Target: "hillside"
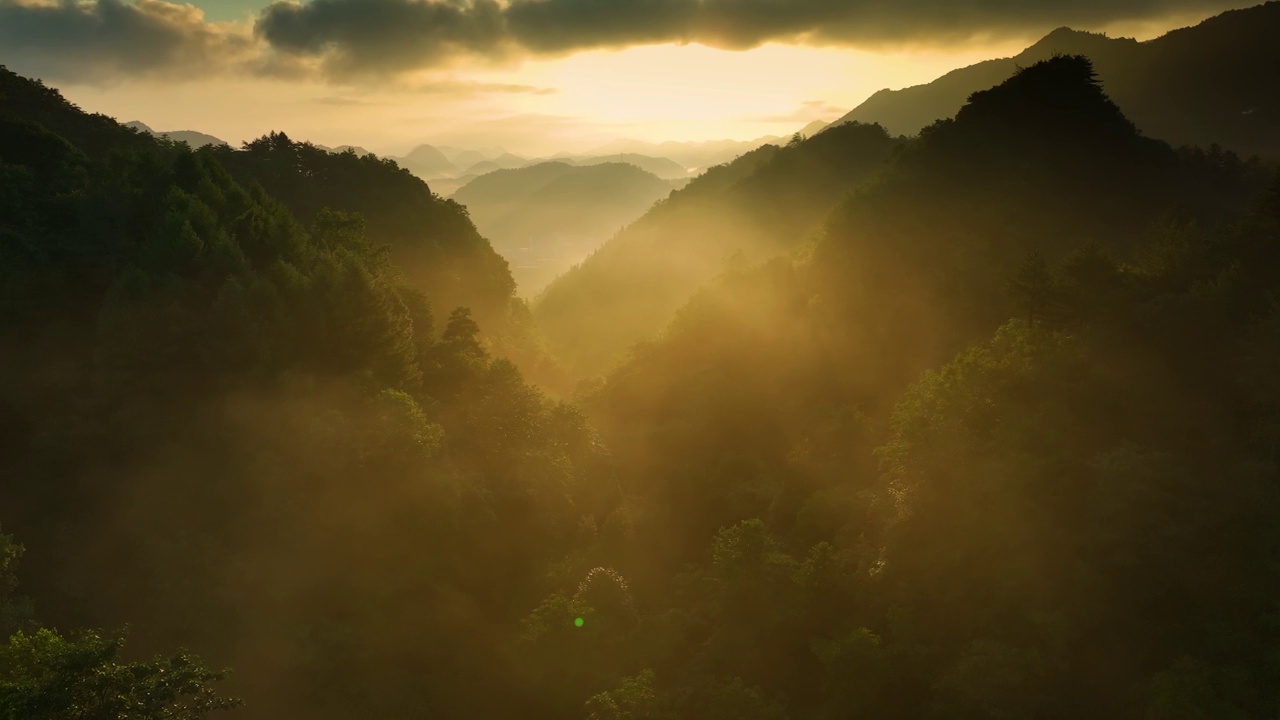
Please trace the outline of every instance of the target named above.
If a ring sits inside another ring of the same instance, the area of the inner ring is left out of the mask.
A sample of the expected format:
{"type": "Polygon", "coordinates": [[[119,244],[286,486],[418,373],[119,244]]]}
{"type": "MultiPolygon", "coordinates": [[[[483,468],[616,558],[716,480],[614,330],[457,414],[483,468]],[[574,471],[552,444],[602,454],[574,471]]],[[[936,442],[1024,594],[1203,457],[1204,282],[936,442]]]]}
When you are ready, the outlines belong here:
{"type": "Polygon", "coordinates": [[[562,162],[545,162],[517,169],[499,170],[476,178],[453,194],[452,199],[466,206],[477,227],[511,263],[513,274],[523,296],[536,295],[546,284],[672,191],[674,185],[630,164],[606,163],[577,166],[562,162]]]}
{"type": "Polygon", "coordinates": [[[931,83],[895,91],[882,89],[839,121],[879,122],[894,133],[913,134],[938,119],[953,117],[971,93],[991,87],[1013,72],[1059,53],[1085,55],[1091,59],[1107,92],[1145,134],[1173,143],[1207,146],[1215,142],[1242,153],[1280,158],[1280,88],[1268,79],[1280,72],[1280,52],[1273,39],[1280,34],[1280,2],[1271,2],[1249,9],[1227,12],[1189,28],[1180,29],[1143,43],[1062,28],[1052,33],[1017,56],[984,62],[949,73],[931,83]]]}
{"type": "Polygon", "coordinates": [[[579,265],[552,283],[534,305],[535,319],[560,358],[580,377],[606,372],[635,342],[655,336],[699,287],[720,272],[735,254],[744,262],[754,262],[802,247],[833,207],[851,190],[871,178],[900,144],[878,127],[847,123],[788,147],[766,146],[746,154],[727,165],[710,169],[601,247],[579,265]]]}

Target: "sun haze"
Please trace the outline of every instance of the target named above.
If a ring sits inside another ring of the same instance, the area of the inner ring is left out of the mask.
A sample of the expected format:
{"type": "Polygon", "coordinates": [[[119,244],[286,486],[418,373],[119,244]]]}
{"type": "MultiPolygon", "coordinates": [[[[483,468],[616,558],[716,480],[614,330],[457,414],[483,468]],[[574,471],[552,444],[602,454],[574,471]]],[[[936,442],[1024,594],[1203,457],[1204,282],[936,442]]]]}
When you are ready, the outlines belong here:
{"type": "Polygon", "coordinates": [[[354,145],[393,155],[425,142],[499,148],[527,155],[585,151],[619,138],[659,141],[739,139],[789,134],[814,121],[832,121],[878,90],[924,83],[953,68],[1015,53],[1040,34],[1073,20],[1089,28],[1153,34],[1232,2],[1106,3],[1046,3],[991,23],[991,12],[976,2],[970,12],[951,12],[950,22],[925,21],[910,1],[897,13],[874,3],[824,3],[811,0],[764,9],[726,1],[677,3],[539,1],[502,3],[419,0],[319,0],[306,4],[225,0],[51,3],[40,0],[0,0],[0,46],[11,69],[56,83],[69,98],[88,109],[166,130],[198,130],[237,144],[275,129],[330,146],[354,145]]]}

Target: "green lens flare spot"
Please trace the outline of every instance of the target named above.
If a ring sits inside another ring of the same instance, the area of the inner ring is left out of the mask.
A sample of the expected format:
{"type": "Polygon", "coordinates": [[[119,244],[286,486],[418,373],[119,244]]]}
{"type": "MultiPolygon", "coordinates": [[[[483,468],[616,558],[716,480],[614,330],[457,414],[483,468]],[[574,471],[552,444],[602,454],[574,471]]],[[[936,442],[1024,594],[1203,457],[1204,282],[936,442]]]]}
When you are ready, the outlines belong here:
{"type": "Polygon", "coordinates": [[[578,617],[573,621],[575,626],[581,628],[584,624],[584,620],[582,617],[578,617]]]}

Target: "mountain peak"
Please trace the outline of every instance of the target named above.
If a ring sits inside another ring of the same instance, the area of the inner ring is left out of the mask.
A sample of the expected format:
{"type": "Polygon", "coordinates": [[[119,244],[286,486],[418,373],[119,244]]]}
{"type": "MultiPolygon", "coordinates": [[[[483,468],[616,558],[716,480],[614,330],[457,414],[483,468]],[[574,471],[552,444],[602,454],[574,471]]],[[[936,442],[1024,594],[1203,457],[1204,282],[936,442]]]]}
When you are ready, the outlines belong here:
{"type": "Polygon", "coordinates": [[[1064,26],[1054,30],[1019,55],[1018,59],[1023,60],[1028,59],[1040,60],[1056,54],[1080,54],[1094,57],[1101,49],[1123,44],[1138,44],[1134,39],[1112,39],[1105,34],[1083,31],[1064,26]]]}

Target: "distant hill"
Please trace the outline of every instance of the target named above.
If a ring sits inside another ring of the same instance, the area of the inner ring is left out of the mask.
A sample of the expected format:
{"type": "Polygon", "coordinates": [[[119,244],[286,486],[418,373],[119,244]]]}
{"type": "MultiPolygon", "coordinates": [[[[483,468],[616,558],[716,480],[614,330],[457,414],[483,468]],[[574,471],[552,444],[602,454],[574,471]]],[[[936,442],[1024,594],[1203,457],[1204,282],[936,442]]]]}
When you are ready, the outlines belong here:
{"type": "Polygon", "coordinates": [[[575,373],[585,376],[606,372],[635,342],[655,336],[697,289],[724,269],[726,260],[736,255],[750,263],[802,247],[834,207],[852,190],[871,178],[901,143],[877,126],[847,123],[786,146],[766,145],[742,155],[731,163],[711,168],[600,248],[578,266],[552,283],[534,305],[535,318],[560,359],[575,373]]]}
{"type": "Polygon", "coordinates": [[[664,180],[634,165],[608,162],[579,167],[565,162],[545,162],[521,168],[500,170],[476,178],[454,193],[452,199],[465,205],[480,232],[490,239],[496,249],[508,258],[522,295],[532,296],[553,278],[669,194],[679,182],[664,180]]]}
{"type": "Polygon", "coordinates": [[[680,179],[689,177],[688,168],[668,158],[651,156],[634,153],[622,153],[613,155],[599,156],[571,156],[563,161],[583,166],[610,163],[621,163],[633,165],[660,178],[667,179],[680,179]]]}
{"type": "Polygon", "coordinates": [[[361,157],[374,153],[361,146],[349,145],[343,145],[331,147],[315,143],[315,147],[333,153],[344,153],[350,151],[361,157]]]}
{"type": "Polygon", "coordinates": [[[724,140],[693,142],[671,142],[654,143],[632,140],[616,140],[593,150],[590,154],[596,156],[606,156],[622,154],[634,154],[668,158],[688,169],[702,170],[731,161],[740,156],[767,144],[786,142],[789,136],[766,136],[750,140],[724,140]]]}
{"type": "Polygon", "coordinates": [[[406,155],[396,159],[399,164],[422,179],[428,180],[440,177],[450,177],[461,174],[459,168],[455,165],[438,149],[430,145],[423,144],[416,147],[406,155]]]}
{"type": "Polygon", "coordinates": [[[509,153],[504,153],[496,157],[482,161],[466,168],[461,174],[470,175],[483,175],[498,170],[503,170],[519,168],[528,164],[528,160],[519,156],[509,153]]]}
{"type": "Polygon", "coordinates": [[[1021,68],[1061,53],[1089,56],[1107,93],[1143,133],[1177,145],[1218,143],[1240,152],[1280,158],[1280,85],[1274,81],[1280,73],[1280,2],[1224,13],[1192,27],[1176,30],[1146,43],[1060,28],[1015,57],[991,60],[954,71],[928,84],[897,90],[881,90],[839,121],[878,122],[894,133],[914,134],[936,120],[953,116],[972,93],[994,86],[1021,68]]]}
{"type": "MultiPolygon", "coordinates": [[[[469,167],[485,160],[491,156],[481,151],[470,149],[465,149],[446,146],[436,146],[439,151],[452,163],[458,167],[469,167]]],[[[498,155],[505,151],[501,151],[492,155],[493,156],[498,155]]]]}
{"type": "Polygon", "coordinates": [[[178,142],[184,142],[193,148],[208,146],[228,145],[227,142],[211,135],[195,131],[156,131],[140,121],[132,121],[123,125],[158,137],[165,137],[178,142]]]}

